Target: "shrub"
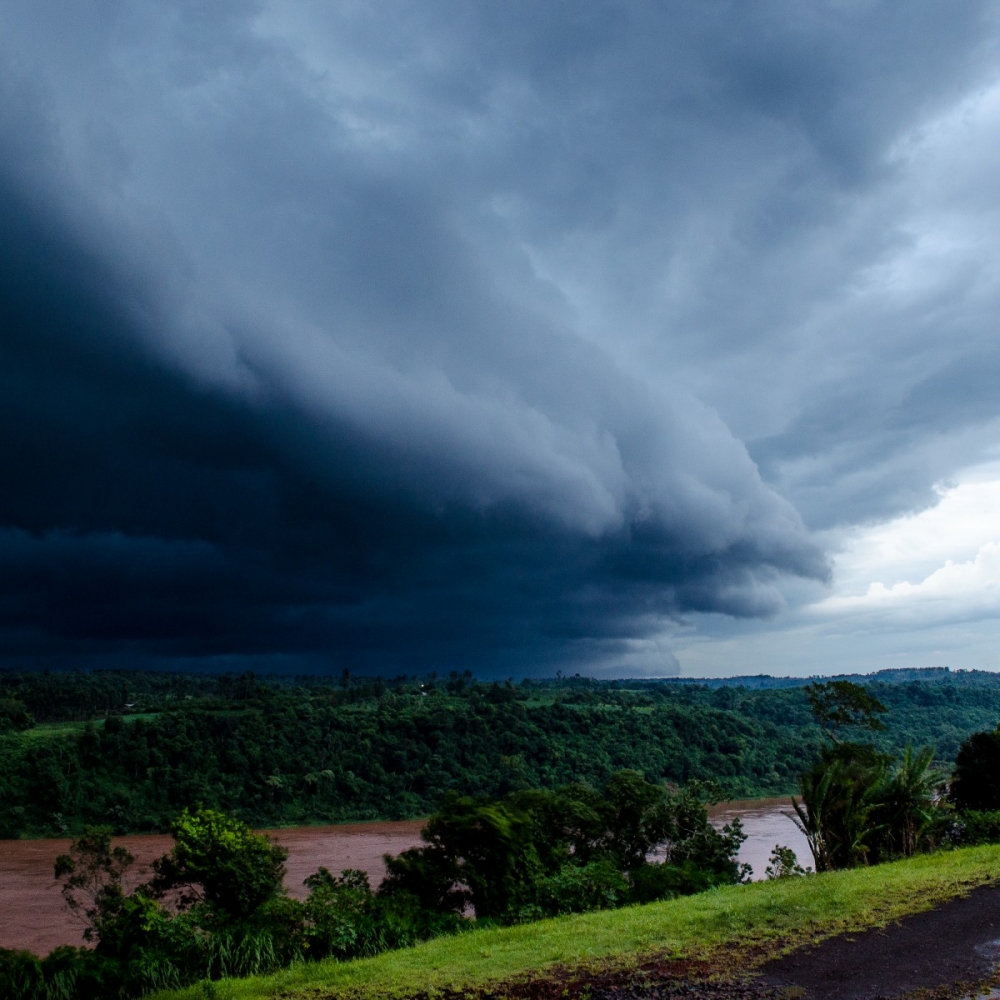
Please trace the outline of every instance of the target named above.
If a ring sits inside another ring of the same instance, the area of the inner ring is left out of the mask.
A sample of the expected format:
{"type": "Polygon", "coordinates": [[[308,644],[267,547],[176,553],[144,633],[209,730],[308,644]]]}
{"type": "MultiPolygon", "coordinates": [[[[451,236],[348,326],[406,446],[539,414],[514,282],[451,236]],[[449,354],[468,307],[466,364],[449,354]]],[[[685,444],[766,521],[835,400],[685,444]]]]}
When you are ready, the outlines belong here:
{"type": "Polygon", "coordinates": [[[725,876],[702,867],[691,860],[682,860],[677,862],[647,863],[632,870],[629,874],[632,900],[638,903],[647,903],[701,892],[730,881],[725,876]]]}
{"type": "Polygon", "coordinates": [[[6,1000],[105,1000],[122,994],[123,988],[119,968],[113,963],[106,961],[89,949],[64,946],[56,949],[42,960],[30,952],[0,949],[0,995],[6,1000]]]}
{"type": "Polygon", "coordinates": [[[583,865],[566,864],[553,874],[538,877],[531,888],[530,897],[540,916],[553,916],[621,906],[629,900],[629,883],[615,864],[609,860],[599,860],[583,865]]]}
{"type": "Polygon", "coordinates": [[[954,839],[963,846],[971,846],[983,844],[1000,843],[1000,810],[967,810],[958,814],[955,824],[954,839]]]}
{"type": "Polygon", "coordinates": [[[33,954],[27,951],[0,949],[0,994],[10,1000],[46,1000],[48,993],[40,960],[33,954]]]}
{"type": "Polygon", "coordinates": [[[357,870],[344,870],[339,877],[334,877],[324,866],[306,879],[304,884],[311,890],[304,906],[306,947],[311,958],[335,957],[341,959],[373,955],[387,948],[386,936],[379,917],[377,901],[365,872],[357,870]]]}
{"type": "Polygon", "coordinates": [[[765,870],[765,877],[769,880],[774,880],[802,876],[811,873],[811,868],[804,868],[799,864],[798,859],[793,849],[786,846],[776,844],[769,859],[769,863],[765,870]]]}

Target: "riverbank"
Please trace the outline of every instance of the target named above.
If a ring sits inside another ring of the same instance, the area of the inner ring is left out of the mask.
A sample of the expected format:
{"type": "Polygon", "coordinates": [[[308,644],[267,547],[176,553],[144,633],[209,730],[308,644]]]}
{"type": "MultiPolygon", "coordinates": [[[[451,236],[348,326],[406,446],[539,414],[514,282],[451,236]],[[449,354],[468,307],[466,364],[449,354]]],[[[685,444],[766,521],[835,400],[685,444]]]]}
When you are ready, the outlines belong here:
{"type": "MultiPolygon", "coordinates": [[[[660,980],[702,978],[709,973],[739,980],[760,971],[769,960],[846,932],[860,934],[934,907],[1000,879],[1000,847],[992,846],[938,853],[876,867],[720,889],[667,902],[569,917],[501,929],[477,930],[366,960],[299,965],[274,976],[221,982],[214,994],[227,1000],[364,997],[368,1000],[458,994],[469,996],[583,996],[602,976],[658,976],[660,980]]],[[[199,1000],[206,994],[201,986],[159,995],[158,1000],[199,1000]]],[[[879,995],[878,984],[873,982],[869,996],[879,995]]]]}
{"type": "MultiPolygon", "coordinates": [[[[0,840],[0,948],[25,949],[43,956],[59,945],[83,945],[84,922],[66,910],[54,874],[55,858],[69,849],[70,839],[0,840]]],[[[285,883],[291,896],[305,899],[304,879],[323,865],[336,873],[351,867],[365,871],[376,886],[386,873],[382,855],[399,853],[420,842],[419,834],[425,820],[282,828],[266,832],[289,850],[285,883]]],[[[127,882],[130,888],[150,878],[152,862],[170,850],[174,840],[167,834],[119,836],[113,842],[128,849],[137,860],[127,882]]]]}
{"type": "MultiPolygon", "coordinates": [[[[0,948],[26,949],[42,955],[63,944],[82,945],[83,923],[65,910],[53,872],[55,858],[69,849],[69,839],[0,840],[0,948]]],[[[290,827],[264,831],[288,849],[286,885],[291,896],[305,898],[304,878],[323,866],[336,873],[349,867],[366,871],[373,886],[378,885],[385,873],[383,854],[398,854],[419,842],[424,819],[325,826],[290,827]]],[[[804,864],[812,862],[803,836],[786,815],[790,810],[788,797],[717,803],[710,811],[711,820],[719,826],[739,816],[748,835],[738,859],[752,866],[755,878],[763,878],[768,857],[776,842],[793,847],[804,864]]],[[[137,884],[149,878],[151,862],[171,849],[172,839],[166,834],[117,837],[114,843],[125,847],[137,858],[130,883],[137,884]]]]}

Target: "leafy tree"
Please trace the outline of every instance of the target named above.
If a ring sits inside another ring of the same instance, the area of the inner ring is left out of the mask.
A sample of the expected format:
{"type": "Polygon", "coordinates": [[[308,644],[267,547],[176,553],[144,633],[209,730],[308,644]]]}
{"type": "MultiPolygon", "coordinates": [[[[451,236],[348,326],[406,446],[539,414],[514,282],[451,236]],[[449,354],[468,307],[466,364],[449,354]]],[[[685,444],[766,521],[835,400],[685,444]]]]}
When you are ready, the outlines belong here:
{"type": "Polygon", "coordinates": [[[125,877],[134,859],[122,848],[112,846],[110,827],[92,828],[57,860],[56,871],[69,906],[88,918],[86,937],[97,946],[71,961],[72,970],[102,984],[95,997],[138,996],[156,989],[175,988],[206,974],[215,977],[270,972],[302,955],[304,921],[302,904],[286,897],[282,884],[285,851],[237,820],[211,809],[185,810],[172,826],[175,842],[171,852],[154,863],[154,880],[129,892],[125,877]]]}
{"type": "Polygon", "coordinates": [[[21,731],[33,728],[35,724],[35,720],[23,702],[15,698],[8,698],[0,697],[0,733],[11,731],[21,731]]]}
{"type": "Polygon", "coordinates": [[[386,897],[399,897],[410,900],[423,912],[447,913],[457,916],[463,912],[469,901],[468,891],[460,887],[458,881],[458,861],[453,852],[439,844],[429,843],[424,846],[407,849],[396,856],[384,855],[387,873],[379,889],[379,895],[386,897]]]}
{"type": "Polygon", "coordinates": [[[229,919],[244,919],[254,914],[267,903],[284,894],[283,883],[287,850],[263,835],[255,833],[244,823],[215,809],[199,808],[193,811],[185,809],[172,825],[171,832],[175,842],[170,852],[153,864],[155,875],[151,887],[158,896],[180,889],[181,906],[186,907],[202,901],[216,914],[229,919]]]}
{"type": "Polygon", "coordinates": [[[885,730],[885,726],[879,715],[888,711],[884,704],[861,685],[845,680],[838,680],[830,682],[810,684],[805,689],[810,708],[815,719],[832,742],[839,743],[838,730],[844,727],[855,727],[875,731],[885,730]]]}
{"type": "Polygon", "coordinates": [[[665,788],[649,782],[637,771],[627,769],[616,772],[611,778],[605,789],[607,828],[602,845],[616,861],[623,870],[631,870],[645,863],[648,855],[676,831],[676,824],[668,806],[665,788]]]}
{"type": "Polygon", "coordinates": [[[798,821],[813,854],[817,872],[855,867],[870,861],[871,839],[877,831],[875,815],[879,802],[879,794],[887,773],[888,760],[869,746],[851,743],[835,745],[826,749],[820,761],[803,773],[800,786],[802,802],[792,800],[798,821]]]}
{"type": "Polygon", "coordinates": [[[122,846],[112,846],[112,829],[107,826],[88,828],[83,836],[73,841],[69,853],[58,856],[55,863],[55,878],[62,883],[61,892],[69,911],[84,918],[87,924],[84,934],[85,940],[92,941],[101,935],[102,928],[119,913],[128,892],[126,877],[135,860],[133,855],[122,846]]]}
{"type": "Polygon", "coordinates": [[[666,863],[676,866],[691,865],[710,876],[713,884],[734,884],[748,880],[751,871],[750,866],[740,864],[737,860],[738,849],[746,839],[741,820],[737,817],[718,830],[709,822],[705,796],[713,787],[702,783],[693,783],[672,793],[667,800],[668,821],[665,840],[658,845],[666,863]]]}
{"type": "Polygon", "coordinates": [[[551,875],[571,861],[578,864],[586,864],[603,854],[608,827],[607,805],[604,796],[589,786],[579,782],[555,790],[533,789],[512,793],[504,799],[508,807],[524,817],[530,826],[529,834],[543,870],[551,875]]]}
{"type": "Polygon", "coordinates": [[[95,950],[57,949],[39,966],[52,996],[89,997],[136,996],[152,990],[180,986],[180,957],[197,949],[191,926],[174,921],[143,885],[133,889],[126,878],[135,860],[122,846],[112,846],[110,827],[94,827],[72,843],[69,853],[56,858],[55,877],[63,882],[62,893],[69,909],[86,918],[85,939],[96,944],[95,950]],[[52,992],[53,984],[68,984],[64,993],[52,992]]]}
{"type": "Polygon", "coordinates": [[[931,844],[932,833],[939,820],[938,787],[940,783],[932,769],[934,751],[930,746],[916,753],[907,745],[900,763],[893,765],[892,758],[869,744],[841,740],[836,729],[846,726],[877,732],[885,727],[876,714],[886,711],[885,706],[861,686],[844,680],[812,685],[806,691],[814,715],[831,742],[821,750],[820,760],[802,774],[800,786],[802,801],[792,803],[813,854],[817,871],[875,863],[902,856],[907,857],[931,844]]]}
{"type": "Polygon", "coordinates": [[[431,817],[421,835],[428,845],[418,856],[417,851],[405,852],[400,862],[387,859],[389,892],[408,889],[422,899],[438,899],[449,909],[458,910],[468,900],[478,917],[499,917],[507,911],[519,887],[537,873],[540,866],[536,850],[529,836],[530,825],[524,817],[501,802],[479,801],[451,794],[446,798],[440,810],[431,817]],[[430,880],[430,885],[422,887],[418,883],[421,878],[430,880]],[[458,884],[466,886],[468,891],[455,889],[458,884]]]}
{"type": "Polygon", "coordinates": [[[962,745],[958,752],[949,792],[950,799],[959,810],[991,811],[1000,809],[1000,730],[972,734],[962,745]]]}

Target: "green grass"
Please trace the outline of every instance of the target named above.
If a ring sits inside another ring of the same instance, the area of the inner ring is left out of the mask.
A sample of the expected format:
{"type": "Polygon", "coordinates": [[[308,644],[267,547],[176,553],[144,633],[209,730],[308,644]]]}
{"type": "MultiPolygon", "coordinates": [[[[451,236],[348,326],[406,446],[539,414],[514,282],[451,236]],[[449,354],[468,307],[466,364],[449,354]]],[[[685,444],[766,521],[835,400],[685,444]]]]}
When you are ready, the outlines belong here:
{"type": "Polygon", "coordinates": [[[28,740],[49,739],[56,737],[68,735],[74,732],[82,732],[86,726],[86,722],[56,722],[54,723],[40,723],[30,729],[21,731],[19,735],[28,740]]]}
{"type": "MultiPolygon", "coordinates": [[[[20,731],[19,735],[27,740],[45,740],[84,731],[89,722],[84,721],[41,722],[30,729],[20,731]]],[[[141,712],[116,717],[126,724],[142,719],[146,720],[155,718],[162,713],[156,712],[141,712]]],[[[99,719],[89,723],[98,726],[103,725],[103,719],[99,719]]]]}
{"type": "MultiPolygon", "coordinates": [[[[990,846],[936,854],[872,868],[721,889],[667,902],[550,920],[516,927],[476,930],[365,960],[302,964],[273,976],[216,983],[214,994],[222,1000],[257,1000],[278,995],[312,997],[329,994],[387,998],[423,991],[480,987],[561,967],[631,967],[652,956],[709,961],[728,967],[743,967],[768,955],[835,933],[881,925],[959,894],[978,884],[1000,878],[1000,847],[990,846]]],[[[157,1000],[202,1000],[207,992],[201,986],[157,995],[157,1000]]]]}

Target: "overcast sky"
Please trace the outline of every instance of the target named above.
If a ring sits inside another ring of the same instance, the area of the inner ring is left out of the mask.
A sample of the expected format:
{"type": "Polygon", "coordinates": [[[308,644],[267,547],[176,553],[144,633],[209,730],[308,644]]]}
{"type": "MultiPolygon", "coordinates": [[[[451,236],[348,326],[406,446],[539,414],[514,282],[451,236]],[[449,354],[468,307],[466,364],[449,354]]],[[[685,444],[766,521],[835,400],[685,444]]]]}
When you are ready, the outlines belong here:
{"type": "Polygon", "coordinates": [[[244,2],[0,2],[0,665],[68,665],[403,673],[470,669],[479,674],[812,674],[910,665],[1000,669],[1000,20],[994,3],[758,0],[244,2]]]}

